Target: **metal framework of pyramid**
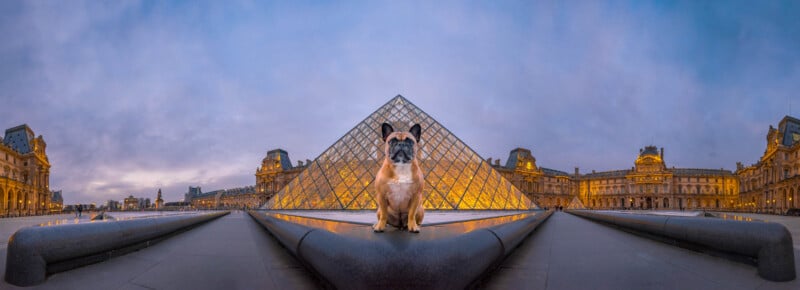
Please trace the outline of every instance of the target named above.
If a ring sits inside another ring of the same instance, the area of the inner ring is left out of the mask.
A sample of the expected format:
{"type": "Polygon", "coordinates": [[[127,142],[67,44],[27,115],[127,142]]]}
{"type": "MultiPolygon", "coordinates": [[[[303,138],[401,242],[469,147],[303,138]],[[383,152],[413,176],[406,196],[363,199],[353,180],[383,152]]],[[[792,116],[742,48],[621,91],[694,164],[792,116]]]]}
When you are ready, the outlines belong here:
{"type": "Polygon", "coordinates": [[[384,156],[380,127],[383,122],[391,123],[397,131],[406,131],[417,122],[423,127],[418,157],[425,176],[424,194],[424,207],[428,209],[451,210],[521,210],[539,208],[483,159],[438,122],[399,94],[359,123],[320,155],[302,172],[263,206],[268,209],[373,209],[377,207],[373,182],[383,160],[384,156]]]}

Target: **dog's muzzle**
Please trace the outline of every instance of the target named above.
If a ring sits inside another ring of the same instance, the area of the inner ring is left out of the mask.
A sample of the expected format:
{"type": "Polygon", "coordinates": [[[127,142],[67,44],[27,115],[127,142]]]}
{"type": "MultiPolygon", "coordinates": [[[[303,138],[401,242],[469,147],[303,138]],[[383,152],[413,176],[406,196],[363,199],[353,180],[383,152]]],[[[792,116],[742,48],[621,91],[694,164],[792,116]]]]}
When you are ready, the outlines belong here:
{"type": "Polygon", "coordinates": [[[391,160],[395,163],[409,163],[414,157],[414,142],[409,139],[400,141],[398,140],[390,140],[390,146],[389,155],[391,160]]]}

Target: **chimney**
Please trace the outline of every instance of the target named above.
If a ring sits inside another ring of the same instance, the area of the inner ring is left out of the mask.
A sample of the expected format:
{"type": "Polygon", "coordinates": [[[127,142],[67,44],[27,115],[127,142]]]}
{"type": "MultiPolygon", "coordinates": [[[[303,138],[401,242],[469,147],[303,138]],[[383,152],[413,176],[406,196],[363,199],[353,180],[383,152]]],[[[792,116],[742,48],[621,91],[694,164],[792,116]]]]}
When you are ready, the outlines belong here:
{"type": "Polygon", "coordinates": [[[575,167],[574,170],[575,175],[576,177],[579,176],[579,167],[575,167]]]}
{"type": "Polygon", "coordinates": [[[297,163],[298,161],[298,167],[302,167],[303,165],[303,161],[298,160],[297,163]]]}
{"type": "Polygon", "coordinates": [[[501,160],[500,159],[496,159],[495,162],[495,166],[500,166],[500,162],[501,160]]]}
{"type": "Polygon", "coordinates": [[[492,158],[491,157],[487,159],[487,161],[491,166],[492,162],[492,158]]]}
{"type": "Polygon", "coordinates": [[[309,166],[311,162],[311,160],[307,159],[306,160],[306,165],[309,166]]]}
{"type": "Polygon", "coordinates": [[[664,149],[662,146],[660,149],[660,156],[663,161],[664,153],[664,149]]]}
{"type": "Polygon", "coordinates": [[[596,172],[593,168],[592,173],[593,174],[597,173],[596,172]]]}

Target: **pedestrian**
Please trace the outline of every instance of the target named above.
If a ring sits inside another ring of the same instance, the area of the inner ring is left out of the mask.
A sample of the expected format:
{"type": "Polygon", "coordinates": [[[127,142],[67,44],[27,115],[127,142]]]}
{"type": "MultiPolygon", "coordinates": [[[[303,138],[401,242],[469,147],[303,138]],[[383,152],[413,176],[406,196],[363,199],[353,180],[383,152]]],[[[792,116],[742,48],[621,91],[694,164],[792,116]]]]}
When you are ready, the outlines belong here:
{"type": "Polygon", "coordinates": [[[83,209],[82,205],[79,204],[77,207],[78,215],[79,219],[82,215],[82,209],[83,209]]]}

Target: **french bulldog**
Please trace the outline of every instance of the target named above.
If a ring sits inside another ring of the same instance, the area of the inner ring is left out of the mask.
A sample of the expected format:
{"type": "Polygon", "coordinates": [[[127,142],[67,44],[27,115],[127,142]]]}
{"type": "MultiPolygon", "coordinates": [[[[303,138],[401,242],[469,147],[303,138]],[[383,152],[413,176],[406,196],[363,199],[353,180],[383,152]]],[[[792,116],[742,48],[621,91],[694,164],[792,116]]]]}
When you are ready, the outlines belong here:
{"type": "Polygon", "coordinates": [[[381,129],[383,140],[385,144],[384,148],[385,158],[374,182],[376,188],[377,204],[378,202],[377,217],[378,221],[373,226],[374,232],[383,232],[387,224],[403,229],[407,228],[409,232],[418,233],[424,216],[424,210],[422,202],[422,193],[424,181],[422,170],[416,157],[419,147],[418,143],[421,136],[421,126],[417,124],[413,125],[408,132],[395,132],[391,124],[383,123],[381,129]]]}

